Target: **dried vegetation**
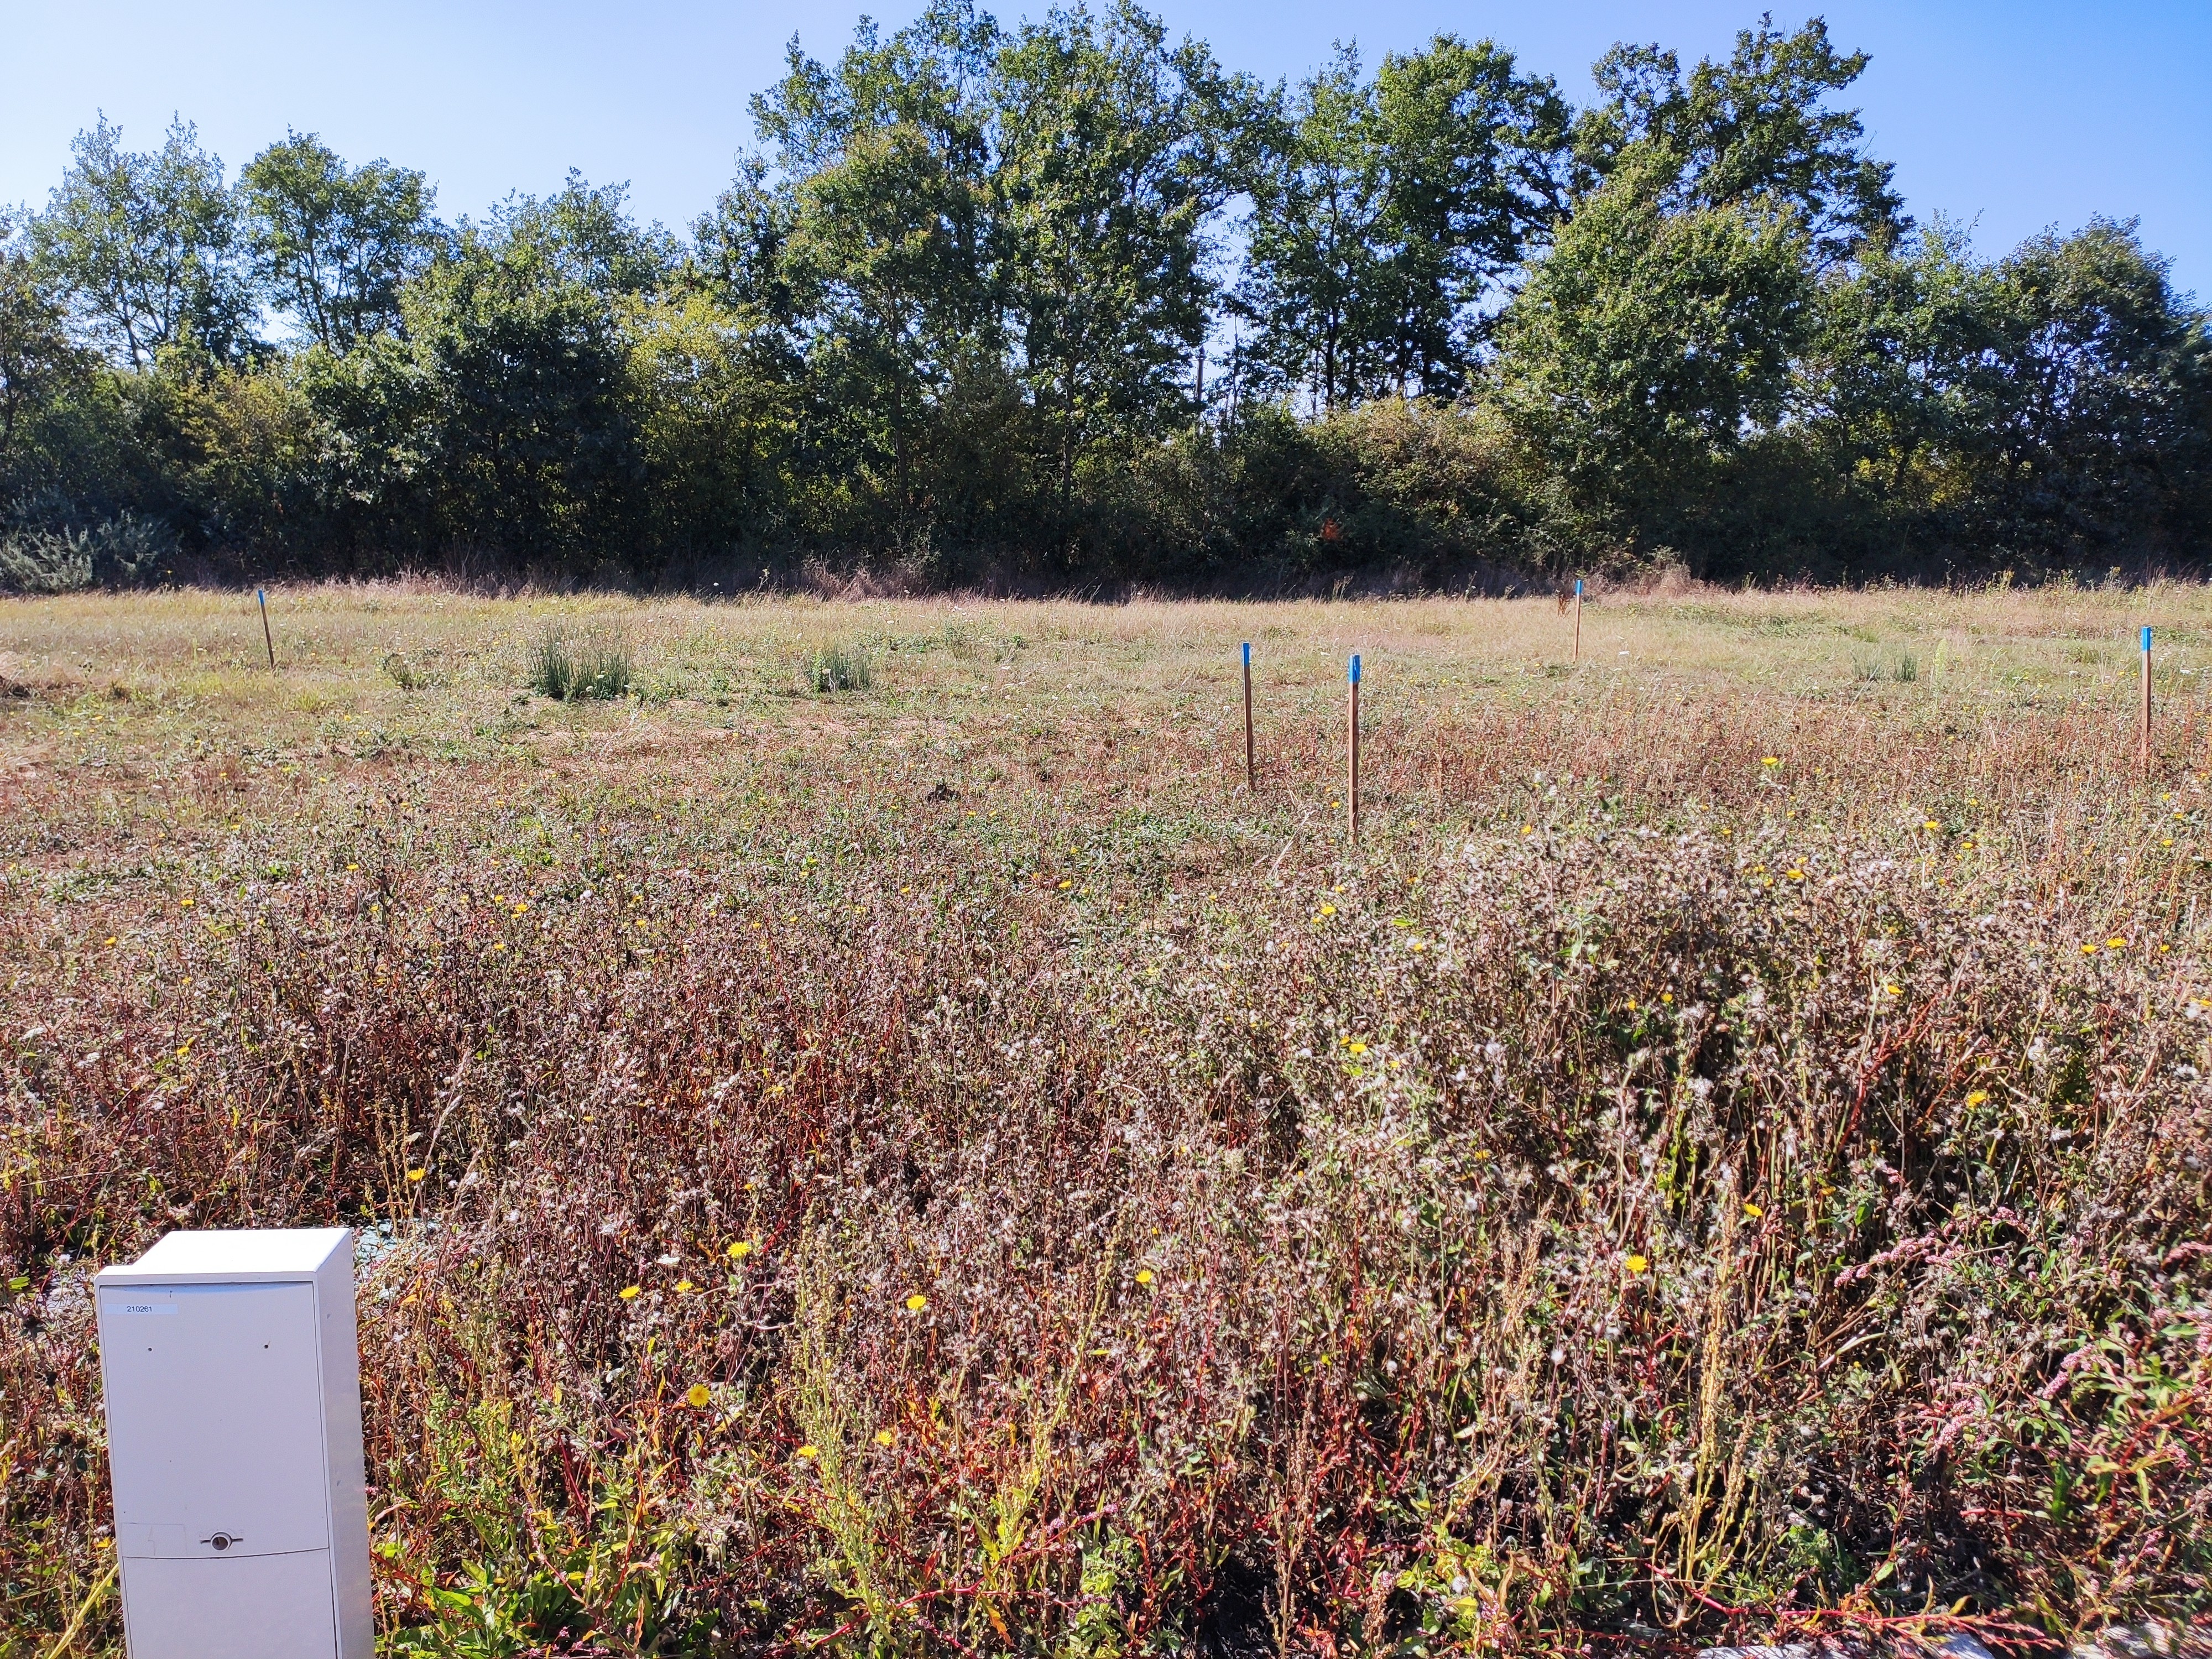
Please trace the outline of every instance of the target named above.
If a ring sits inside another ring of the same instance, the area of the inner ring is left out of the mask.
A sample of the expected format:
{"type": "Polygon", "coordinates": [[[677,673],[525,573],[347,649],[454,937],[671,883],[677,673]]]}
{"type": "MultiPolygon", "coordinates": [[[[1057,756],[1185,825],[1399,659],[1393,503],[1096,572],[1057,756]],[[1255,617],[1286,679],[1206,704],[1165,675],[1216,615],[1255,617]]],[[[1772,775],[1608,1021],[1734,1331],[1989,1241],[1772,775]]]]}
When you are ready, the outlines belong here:
{"type": "Polygon", "coordinates": [[[2203,1605],[2212,1559],[2204,931],[2207,713],[2194,688],[2212,595],[1619,597],[1588,611],[1579,668],[1551,606],[611,605],[636,662],[629,697],[593,706],[519,698],[548,607],[404,588],[282,595],[279,677],[249,668],[250,619],[204,597],[27,604],[0,611],[1,667],[34,694],[0,707],[0,1647],[118,1652],[88,1273],[179,1225],[357,1225],[380,1630],[393,1653],[1476,1653],[1837,1630],[1909,1634],[1954,1614],[2014,1640],[2203,1605]],[[1336,833],[1339,648],[1366,649],[1370,836],[1354,852],[1336,833]],[[2153,767],[2134,769],[2125,626],[2147,606],[2177,622],[2153,767]],[[1252,637],[1261,665],[1263,789],[1245,795],[1233,644],[1252,637]],[[865,651],[873,690],[828,700],[793,689],[791,661],[865,651]],[[1855,674],[1871,637],[1918,676],[1855,674]]]}

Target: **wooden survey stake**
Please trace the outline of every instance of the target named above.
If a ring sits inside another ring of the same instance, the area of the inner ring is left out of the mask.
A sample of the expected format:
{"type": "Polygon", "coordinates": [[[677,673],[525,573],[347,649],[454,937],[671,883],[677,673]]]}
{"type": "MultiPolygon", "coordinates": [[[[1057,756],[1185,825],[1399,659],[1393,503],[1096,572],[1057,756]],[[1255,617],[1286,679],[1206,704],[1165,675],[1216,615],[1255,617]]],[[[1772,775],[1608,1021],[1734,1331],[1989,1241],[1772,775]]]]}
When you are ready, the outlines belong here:
{"type": "Polygon", "coordinates": [[[273,646],[273,635],[270,631],[266,606],[265,590],[257,588],[257,596],[264,632],[264,643],[267,650],[269,665],[273,670],[276,666],[273,646]]]}
{"type": "Polygon", "coordinates": [[[1350,840],[1357,844],[1360,829],[1359,767],[1360,751],[1360,727],[1359,709],[1361,672],[1361,658],[1356,653],[1351,657],[1348,672],[1349,686],[1347,776],[1346,800],[1350,840]]]}
{"type": "Polygon", "coordinates": [[[1578,664],[1582,611],[1584,586],[1583,580],[1577,578],[1575,582],[1573,615],[1573,660],[1578,664]]]}
{"type": "Polygon", "coordinates": [[[2141,630],[2141,681],[2139,727],[2139,764],[2148,769],[2150,758],[2150,743],[2153,708],[2152,677],[2152,627],[2143,626],[2141,630]]]}
{"type": "Polygon", "coordinates": [[[1256,793],[1256,776],[1251,674],[1251,647],[1249,641],[1242,646],[1243,688],[1244,729],[1249,793],[1256,793]]]}

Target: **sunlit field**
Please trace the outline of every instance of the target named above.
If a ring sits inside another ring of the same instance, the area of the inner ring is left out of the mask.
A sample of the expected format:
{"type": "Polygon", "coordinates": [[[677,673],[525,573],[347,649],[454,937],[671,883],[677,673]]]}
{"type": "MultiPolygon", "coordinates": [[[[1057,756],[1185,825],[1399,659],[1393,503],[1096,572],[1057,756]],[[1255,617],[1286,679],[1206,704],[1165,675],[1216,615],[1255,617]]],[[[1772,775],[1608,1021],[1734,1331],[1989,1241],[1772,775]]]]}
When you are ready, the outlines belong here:
{"type": "Polygon", "coordinates": [[[1321,1654],[1652,1650],[1772,1635],[2053,1637],[2212,1600],[2212,1222],[2205,777],[2212,754],[2212,591],[1602,594],[1574,622],[1550,599],[1265,605],[501,599],[396,585],[271,591],[272,670],[251,594],[104,596],[0,604],[0,1653],[120,1655],[88,1274],[175,1228],[348,1224],[362,1230],[361,1310],[380,1632],[392,1654],[1321,1654]],[[1345,665],[1364,656],[1364,836],[1345,834],[1345,665]],[[2158,628],[2152,753],[2138,761],[2136,627],[2158,628]],[[1258,787],[1247,787],[1238,645],[1253,645],[1258,787]],[[583,696],[544,696],[549,652],[587,664],[583,696]]]}

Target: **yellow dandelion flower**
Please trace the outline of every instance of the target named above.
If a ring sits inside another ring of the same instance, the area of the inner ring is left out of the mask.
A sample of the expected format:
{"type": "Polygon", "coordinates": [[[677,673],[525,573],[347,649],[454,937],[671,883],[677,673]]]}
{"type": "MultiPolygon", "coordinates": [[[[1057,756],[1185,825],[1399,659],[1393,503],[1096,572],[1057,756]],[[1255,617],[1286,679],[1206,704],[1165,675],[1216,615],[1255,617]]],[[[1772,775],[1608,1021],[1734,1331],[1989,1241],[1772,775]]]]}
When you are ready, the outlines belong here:
{"type": "Polygon", "coordinates": [[[1779,757],[1770,756],[1762,757],[1761,764],[1765,767],[1771,768],[1778,767],[1780,763],[1779,757]]]}
{"type": "Polygon", "coordinates": [[[641,1286],[632,1285],[623,1288],[618,1293],[619,1298],[625,1302],[635,1301],[641,1293],[641,1286]]]}
{"type": "Polygon", "coordinates": [[[688,1391],[685,1397],[690,1406],[696,1409],[705,1409],[710,1402],[711,1396],[709,1389],[702,1383],[695,1383],[688,1391]]]}
{"type": "Polygon", "coordinates": [[[2093,956],[2097,953],[2098,946],[2093,943],[2084,943],[2080,947],[2081,953],[2086,956],[2093,956]]]}
{"type": "Polygon", "coordinates": [[[1763,1217],[1763,1207],[1754,1202],[1746,1201],[1743,1206],[1743,1212],[1748,1218],[1757,1219],[1763,1217]]]}
{"type": "Polygon", "coordinates": [[[2125,949],[2126,942],[2124,938],[2115,937],[2107,939],[2105,943],[2106,949],[2109,951],[2117,951],[2125,949]]]}
{"type": "Polygon", "coordinates": [[[1411,941],[1409,947],[1412,951],[1418,953],[1425,951],[1427,947],[1425,941],[1417,939],[1411,941]]]}
{"type": "Polygon", "coordinates": [[[1135,1276],[1136,1282],[1140,1285],[1148,1285],[1154,1282],[1154,1275],[1149,1268],[1139,1269],[1135,1276]]]}
{"type": "Polygon", "coordinates": [[[888,1428],[878,1430],[874,1437],[877,1444],[888,1447],[893,1444],[896,1437],[893,1431],[888,1428]]]}
{"type": "Polygon", "coordinates": [[[690,1279],[686,1279],[679,1281],[675,1288],[678,1294],[687,1295],[695,1291],[697,1288],[690,1279]]]}
{"type": "Polygon", "coordinates": [[[1362,1055],[1368,1052],[1368,1046],[1362,1041],[1353,1041],[1347,1044],[1348,1052],[1354,1056],[1362,1055]]]}
{"type": "Polygon", "coordinates": [[[190,908],[196,902],[191,896],[185,896],[179,900],[181,908],[190,908]]]}
{"type": "Polygon", "coordinates": [[[1674,1000],[1671,993],[1662,993],[1661,1000],[1662,1005],[1671,1005],[1674,1000]]]}
{"type": "Polygon", "coordinates": [[[740,1240],[733,1243],[727,1247],[726,1254],[732,1260],[742,1260],[750,1253],[754,1247],[750,1241],[740,1240]]]}
{"type": "Polygon", "coordinates": [[[411,1183],[419,1183],[426,1178],[427,1170],[421,1168],[409,1169],[405,1173],[405,1179],[411,1183]]]}
{"type": "Polygon", "coordinates": [[[1632,1276],[1640,1275],[1648,1271],[1650,1264],[1646,1257],[1638,1253],[1627,1256],[1624,1264],[1628,1273],[1632,1276]]]}
{"type": "Polygon", "coordinates": [[[104,942],[104,945],[107,947],[115,946],[118,943],[118,938],[111,935],[104,942]]]}
{"type": "Polygon", "coordinates": [[[1990,1097],[1987,1091],[1972,1091],[1966,1096],[1965,1103],[1969,1108],[1979,1106],[1986,1103],[1990,1097]]]}
{"type": "Polygon", "coordinates": [[[906,1298],[904,1305],[908,1311],[917,1313],[923,1310],[927,1305],[927,1297],[916,1292],[906,1298]]]}
{"type": "Polygon", "coordinates": [[[797,1449],[797,1455],[805,1460],[815,1460],[818,1455],[818,1449],[811,1443],[800,1445],[797,1449]]]}

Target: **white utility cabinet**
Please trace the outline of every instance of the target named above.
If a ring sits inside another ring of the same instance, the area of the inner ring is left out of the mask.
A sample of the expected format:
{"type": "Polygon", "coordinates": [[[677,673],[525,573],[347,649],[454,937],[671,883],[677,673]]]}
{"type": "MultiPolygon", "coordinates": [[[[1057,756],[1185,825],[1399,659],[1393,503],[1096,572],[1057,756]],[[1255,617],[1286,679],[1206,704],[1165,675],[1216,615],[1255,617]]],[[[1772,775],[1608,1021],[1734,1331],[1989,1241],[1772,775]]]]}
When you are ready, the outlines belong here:
{"type": "Polygon", "coordinates": [[[374,1647],[351,1231],[336,1229],[171,1232],[134,1265],[106,1267],[95,1280],[116,1538],[130,1659],[372,1659],[374,1647]]]}

